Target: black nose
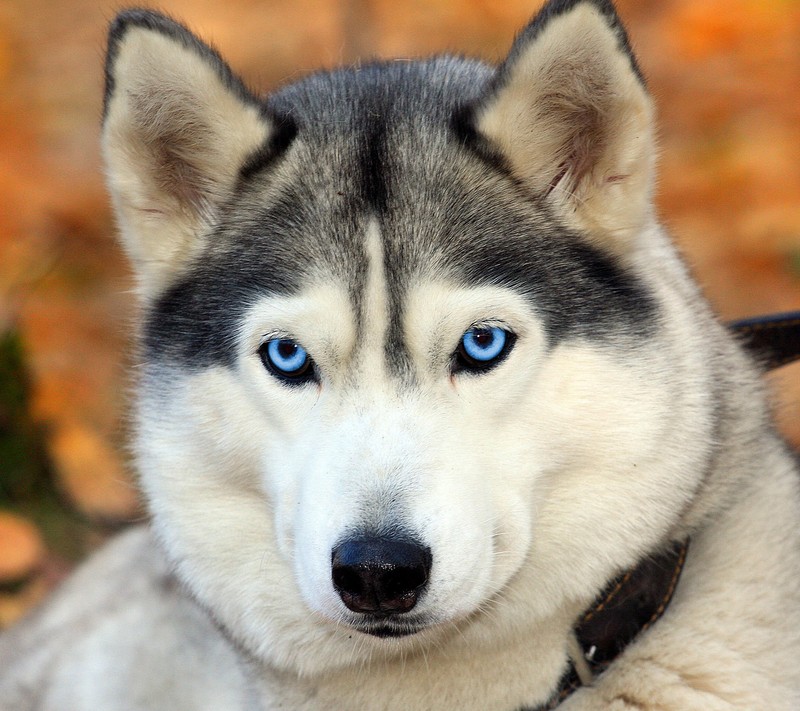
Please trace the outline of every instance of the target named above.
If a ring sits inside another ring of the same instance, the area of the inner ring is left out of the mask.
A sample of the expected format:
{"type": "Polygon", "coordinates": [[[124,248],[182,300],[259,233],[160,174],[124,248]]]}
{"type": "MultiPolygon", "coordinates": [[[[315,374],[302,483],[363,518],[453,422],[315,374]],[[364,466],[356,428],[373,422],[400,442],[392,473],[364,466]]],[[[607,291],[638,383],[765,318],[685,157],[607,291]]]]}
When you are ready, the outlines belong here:
{"type": "Polygon", "coordinates": [[[428,582],[432,561],[430,549],[408,539],[374,536],[347,539],[334,548],[332,555],[332,582],[345,605],[354,612],[384,615],[399,614],[410,611],[416,604],[421,593],[428,582]]]}

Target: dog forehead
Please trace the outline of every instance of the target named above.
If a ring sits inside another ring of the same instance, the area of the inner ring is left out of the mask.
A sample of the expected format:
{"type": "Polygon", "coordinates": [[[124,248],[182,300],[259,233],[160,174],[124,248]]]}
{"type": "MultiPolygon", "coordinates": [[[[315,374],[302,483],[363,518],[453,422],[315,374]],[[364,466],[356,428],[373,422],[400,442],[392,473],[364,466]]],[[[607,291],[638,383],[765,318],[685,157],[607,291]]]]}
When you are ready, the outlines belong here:
{"type": "Polygon", "coordinates": [[[481,63],[451,58],[440,58],[423,62],[396,62],[314,75],[284,89],[266,101],[268,110],[291,118],[297,125],[296,137],[278,161],[249,165],[199,260],[150,308],[145,321],[145,352],[148,359],[179,361],[183,366],[231,365],[235,357],[235,332],[244,312],[262,295],[297,293],[308,284],[326,280],[343,285],[357,315],[363,313],[370,270],[369,225],[377,226],[386,296],[386,354],[391,365],[402,370],[409,362],[404,344],[403,315],[409,285],[431,276],[457,282],[505,286],[527,296],[545,316],[551,341],[577,331],[598,337],[616,327],[646,331],[653,304],[642,284],[616,261],[558,223],[535,197],[524,193],[502,169],[468,147],[453,122],[460,106],[474,98],[492,75],[481,63]]]}

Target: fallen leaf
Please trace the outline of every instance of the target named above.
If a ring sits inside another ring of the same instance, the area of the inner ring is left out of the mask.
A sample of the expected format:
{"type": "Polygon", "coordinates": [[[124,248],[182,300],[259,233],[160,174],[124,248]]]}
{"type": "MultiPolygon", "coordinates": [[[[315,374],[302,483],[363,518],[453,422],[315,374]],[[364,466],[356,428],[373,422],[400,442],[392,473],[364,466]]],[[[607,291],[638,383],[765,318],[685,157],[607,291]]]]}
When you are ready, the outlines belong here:
{"type": "Polygon", "coordinates": [[[6,512],[0,512],[0,583],[7,584],[22,580],[30,576],[43,559],[45,551],[44,544],[37,528],[27,520],[18,515],[6,512]]]}
{"type": "Polygon", "coordinates": [[[78,509],[89,517],[112,522],[130,520],[138,511],[139,507],[137,494],[117,454],[109,443],[98,433],[82,423],[68,422],[61,424],[48,443],[50,453],[55,465],[59,482],[65,493],[78,509]]]}

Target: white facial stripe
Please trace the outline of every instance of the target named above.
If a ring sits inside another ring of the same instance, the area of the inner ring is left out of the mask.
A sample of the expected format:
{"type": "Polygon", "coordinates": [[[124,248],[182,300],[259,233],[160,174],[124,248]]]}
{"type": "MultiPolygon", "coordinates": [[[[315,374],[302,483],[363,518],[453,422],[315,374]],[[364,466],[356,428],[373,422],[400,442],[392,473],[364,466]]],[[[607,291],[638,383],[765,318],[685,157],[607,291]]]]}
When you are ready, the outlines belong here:
{"type": "Polygon", "coordinates": [[[365,235],[365,249],[367,257],[367,276],[361,304],[362,310],[362,319],[359,348],[360,371],[371,374],[372,378],[379,373],[385,373],[385,350],[384,346],[389,324],[389,305],[384,260],[384,251],[378,223],[374,219],[368,224],[365,235]]]}

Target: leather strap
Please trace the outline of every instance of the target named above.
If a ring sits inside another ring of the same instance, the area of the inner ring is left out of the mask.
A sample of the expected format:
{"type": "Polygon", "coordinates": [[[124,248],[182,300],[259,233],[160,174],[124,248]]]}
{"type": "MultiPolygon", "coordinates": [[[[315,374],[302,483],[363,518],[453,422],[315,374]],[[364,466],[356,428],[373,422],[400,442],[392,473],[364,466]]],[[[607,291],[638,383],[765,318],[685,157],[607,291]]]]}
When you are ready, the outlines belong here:
{"type": "Polygon", "coordinates": [[[577,644],[576,652],[582,657],[571,661],[556,693],[543,709],[553,709],[570,694],[602,673],[636,637],[658,621],[671,601],[685,563],[689,545],[688,540],[670,546],[658,555],[648,557],[636,567],[625,572],[611,582],[582,615],[573,630],[577,644]],[[580,672],[579,665],[584,667],[580,672]]]}
{"type": "MultiPolygon", "coordinates": [[[[575,642],[572,660],[551,700],[536,711],[546,711],[553,709],[573,692],[603,672],[636,638],[659,620],[669,604],[679,581],[690,543],[686,541],[670,543],[665,550],[650,556],[636,566],[614,579],[581,616],[573,629],[575,642]]],[[[800,359],[800,311],[735,321],[729,324],[729,329],[741,337],[743,343],[759,363],[768,371],[800,359]]]]}
{"type": "Polygon", "coordinates": [[[741,336],[746,347],[766,369],[771,370],[800,359],[800,311],[781,313],[735,321],[728,325],[730,329],[741,336]]]}

